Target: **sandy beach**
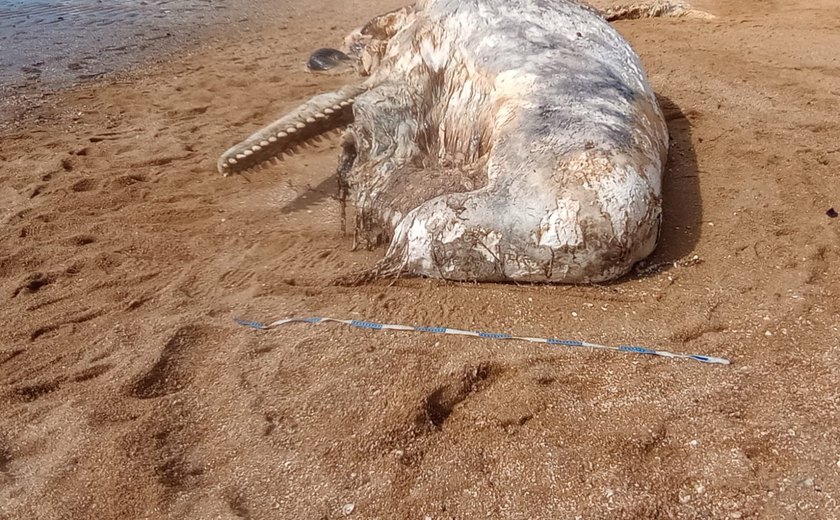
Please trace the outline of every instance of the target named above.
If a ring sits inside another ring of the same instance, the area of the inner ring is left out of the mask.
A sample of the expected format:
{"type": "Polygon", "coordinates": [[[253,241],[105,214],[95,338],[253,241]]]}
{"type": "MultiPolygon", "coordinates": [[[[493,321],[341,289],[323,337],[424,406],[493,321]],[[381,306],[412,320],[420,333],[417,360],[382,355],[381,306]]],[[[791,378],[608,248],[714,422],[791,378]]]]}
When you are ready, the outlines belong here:
{"type": "Polygon", "coordinates": [[[331,286],[332,279],[372,266],[384,251],[351,251],[352,237],[340,231],[335,173],[336,136],[265,170],[224,179],[214,171],[221,151],[311,96],[353,81],[351,77],[307,75],[302,64],[314,48],[338,45],[350,29],[403,2],[391,0],[292,3],[277,1],[278,16],[258,29],[215,34],[185,53],[45,97],[0,130],[0,497],[0,518],[445,519],[575,519],[840,518],[840,220],[826,213],[840,207],[840,7],[835,0],[697,0],[695,5],[719,16],[714,20],[668,19],[626,21],[615,24],[642,58],[665,113],[672,139],[664,189],[664,223],[660,245],[648,265],[660,266],[603,286],[543,286],[457,283],[404,278],[349,287],[331,286]],[[234,317],[265,321],[289,316],[326,316],[637,345],[729,358],[730,366],[553,346],[438,335],[301,324],[264,332],[236,325],[234,317]]]}

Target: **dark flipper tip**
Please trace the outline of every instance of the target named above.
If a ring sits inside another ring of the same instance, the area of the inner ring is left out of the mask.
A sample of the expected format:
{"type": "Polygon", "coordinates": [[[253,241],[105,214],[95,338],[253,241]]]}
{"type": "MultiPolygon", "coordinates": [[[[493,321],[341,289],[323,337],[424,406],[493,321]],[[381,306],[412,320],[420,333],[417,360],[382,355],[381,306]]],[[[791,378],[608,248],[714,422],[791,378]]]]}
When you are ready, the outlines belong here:
{"type": "Polygon", "coordinates": [[[306,65],[308,70],[312,72],[323,72],[338,68],[343,68],[350,65],[352,60],[348,55],[336,49],[326,48],[322,48],[313,52],[310,56],[306,65]]]}

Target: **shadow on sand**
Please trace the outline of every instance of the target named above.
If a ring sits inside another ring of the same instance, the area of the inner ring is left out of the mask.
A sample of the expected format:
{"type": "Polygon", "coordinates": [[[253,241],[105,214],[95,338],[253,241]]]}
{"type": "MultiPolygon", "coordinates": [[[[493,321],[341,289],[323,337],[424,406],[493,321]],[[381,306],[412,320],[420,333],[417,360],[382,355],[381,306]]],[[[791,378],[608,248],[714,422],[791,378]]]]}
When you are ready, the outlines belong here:
{"type": "Polygon", "coordinates": [[[288,214],[307,209],[326,199],[338,197],[338,180],[334,173],[324,179],[316,186],[308,186],[306,190],[291,201],[280,208],[280,214],[288,214]]]}
{"type": "Polygon", "coordinates": [[[657,95],[658,99],[667,123],[671,140],[666,167],[663,177],[663,218],[658,247],[646,262],[649,264],[678,261],[690,255],[700,239],[703,213],[697,160],[691,137],[691,123],[679,106],[665,96],[657,95]]]}

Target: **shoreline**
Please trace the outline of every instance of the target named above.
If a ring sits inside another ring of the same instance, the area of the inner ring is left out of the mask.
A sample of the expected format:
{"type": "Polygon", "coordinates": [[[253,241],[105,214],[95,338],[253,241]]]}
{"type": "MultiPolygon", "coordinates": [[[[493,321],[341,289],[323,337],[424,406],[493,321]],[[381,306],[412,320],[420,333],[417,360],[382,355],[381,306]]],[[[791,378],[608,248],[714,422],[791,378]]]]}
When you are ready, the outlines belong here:
{"type": "Polygon", "coordinates": [[[65,40],[84,39],[84,28],[61,26],[69,23],[70,16],[58,7],[38,11],[38,24],[20,27],[13,20],[0,27],[0,49],[4,40],[14,39],[14,44],[6,44],[6,55],[3,64],[7,73],[0,75],[0,132],[16,127],[31,119],[28,113],[45,105],[53,105],[64,93],[106,82],[132,81],[170,61],[205,50],[225,37],[240,39],[247,34],[263,32],[275,24],[282,29],[287,23],[283,14],[272,11],[278,4],[269,0],[240,0],[234,5],[217,6],[191,0],[160,1],[156,4],[142,3],[144,9],[159,8],[160,16],[135,12],[128,8],[104,18],[92,11],[91,20],[75,20],[75,24],[103,22],[95,42],[88,44],[74,43],[69,47],[73,52],[48,50],[65,40]],[[45,40],[39,33],[45,26],[56,33],[45,40]],[[205,4],[204,11],[196,8],[205,4]]]}

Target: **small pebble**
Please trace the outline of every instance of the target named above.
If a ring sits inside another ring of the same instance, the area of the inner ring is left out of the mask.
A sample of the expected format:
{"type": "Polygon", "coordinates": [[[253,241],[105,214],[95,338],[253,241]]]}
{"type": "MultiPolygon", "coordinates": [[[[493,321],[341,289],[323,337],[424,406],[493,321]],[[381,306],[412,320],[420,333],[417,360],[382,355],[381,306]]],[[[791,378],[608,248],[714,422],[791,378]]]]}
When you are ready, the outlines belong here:
{"type": "Polygon", "coordinates": [[[355,507],[353,503],[346,503],[342,508],[342,514],[346,516],[350,515],[354,510],[355,507]]]}

